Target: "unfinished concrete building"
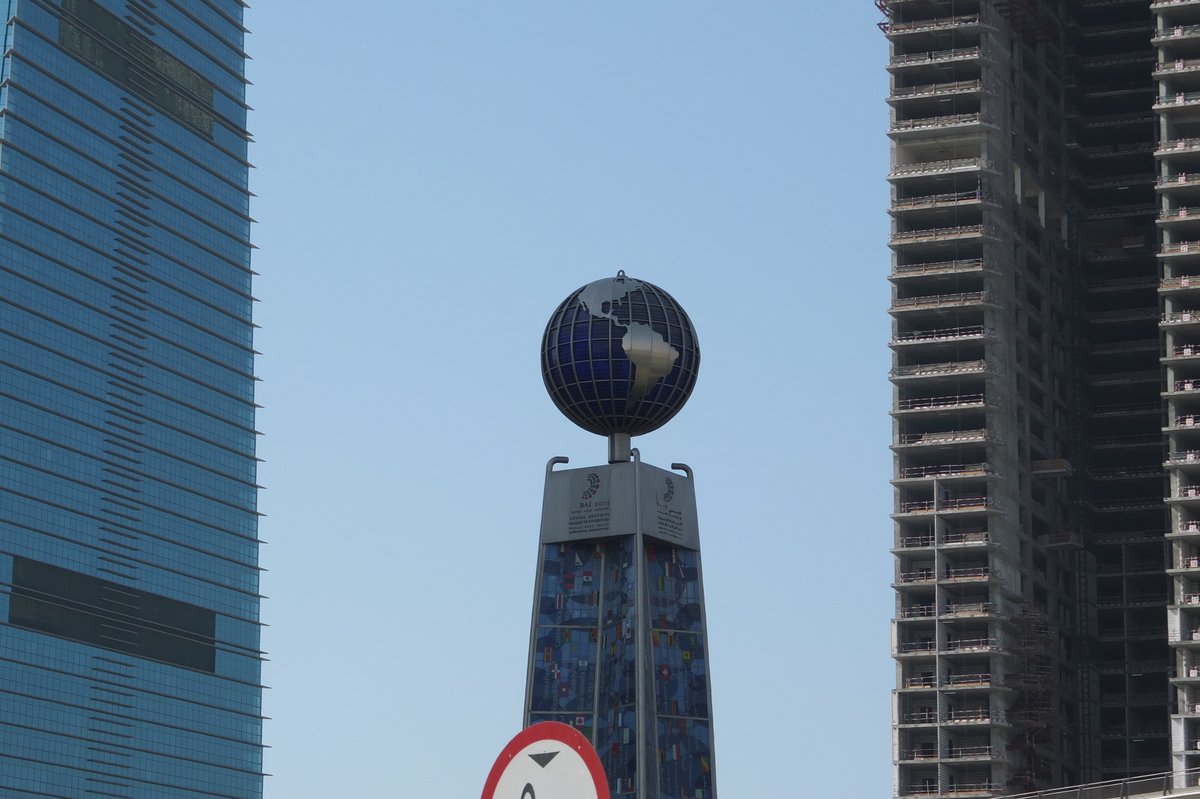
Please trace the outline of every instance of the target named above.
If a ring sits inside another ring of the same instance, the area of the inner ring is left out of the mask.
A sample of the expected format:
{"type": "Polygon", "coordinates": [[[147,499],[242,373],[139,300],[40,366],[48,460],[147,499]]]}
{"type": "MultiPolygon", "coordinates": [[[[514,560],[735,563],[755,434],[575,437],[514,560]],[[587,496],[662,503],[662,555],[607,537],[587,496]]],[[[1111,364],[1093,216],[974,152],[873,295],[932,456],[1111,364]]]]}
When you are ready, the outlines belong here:
{"type": "Polygon", "coordinates": [[[890,49],[892,281],[895,489],[894,753],[897,796],[993,796],[1173,770],[1193,785],[1200,762],[1200,0],[877,0],[890,49]]]}

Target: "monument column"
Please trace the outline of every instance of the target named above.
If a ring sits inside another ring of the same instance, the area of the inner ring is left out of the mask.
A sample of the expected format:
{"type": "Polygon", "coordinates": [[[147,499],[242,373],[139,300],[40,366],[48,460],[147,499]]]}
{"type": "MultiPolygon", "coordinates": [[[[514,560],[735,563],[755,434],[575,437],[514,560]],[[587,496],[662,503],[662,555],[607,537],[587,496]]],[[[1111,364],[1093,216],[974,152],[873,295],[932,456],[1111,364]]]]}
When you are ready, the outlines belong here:
{"type": "Polygon", "coordinates": [[[555,312],[544,336],[542,362],[546,386],[559,409],[581,427],[609,438],[609,464],[576,469],[555,469],[566,458],[553,458],[547,466],[525,706],[525,726],[546,720],[568,723],[590,739],[600,755],[613,797],[644,799],[715,799],[712,724],[698,528],[692,470],[676,462],[670,471],[643,463],[628,438],[660,428],[683,407],[695,382],[700,355],[691,324],[681,307],[660,288],[619,274],[617,278],[597,281],[574,292],[555,312]]]}

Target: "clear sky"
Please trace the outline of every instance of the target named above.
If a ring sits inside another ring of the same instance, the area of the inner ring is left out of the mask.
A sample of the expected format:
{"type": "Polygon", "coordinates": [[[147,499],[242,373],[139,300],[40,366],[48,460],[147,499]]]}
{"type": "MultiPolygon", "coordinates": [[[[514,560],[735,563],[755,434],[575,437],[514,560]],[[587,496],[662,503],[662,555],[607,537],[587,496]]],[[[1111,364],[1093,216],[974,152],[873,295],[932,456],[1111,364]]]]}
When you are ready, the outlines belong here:
{"type": "Polygon", "coordinates": [[[665,429],[634,441],[648,463],[688,462],[695,470],[704,554],[715,722],[716,770],[721,799],[890,795],[891,557],[886,214],[886,45],[868,0],[399,0],[342,4],[302,0],[261,0],[248,12],[253,146],[259,336],[261,496],[266,633],[267,799],[354,797],[478,797],[493,759],[520,725],[544,466],[556,454],[580,467],[605,461],[604,440],[577,429],[554,409],[542,386],[537,355],[550,312],[574,289],[620,270],[663,287],[689,310],[704,357],[692,401],[665,429]]]}

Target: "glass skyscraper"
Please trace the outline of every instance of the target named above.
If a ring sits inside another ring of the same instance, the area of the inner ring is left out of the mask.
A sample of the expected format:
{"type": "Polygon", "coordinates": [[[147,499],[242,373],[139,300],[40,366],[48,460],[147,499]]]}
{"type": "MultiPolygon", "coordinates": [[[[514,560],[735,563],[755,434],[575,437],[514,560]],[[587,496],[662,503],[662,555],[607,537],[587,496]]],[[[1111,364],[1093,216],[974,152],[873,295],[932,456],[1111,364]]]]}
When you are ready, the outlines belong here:
{"type": "Polygon", "coordinates": [[[262,793],[255,441],[242,4],[233,0],[8,0],[0,100],[0,616],[0,795],[22,799],[259,797],[262,793]]]}

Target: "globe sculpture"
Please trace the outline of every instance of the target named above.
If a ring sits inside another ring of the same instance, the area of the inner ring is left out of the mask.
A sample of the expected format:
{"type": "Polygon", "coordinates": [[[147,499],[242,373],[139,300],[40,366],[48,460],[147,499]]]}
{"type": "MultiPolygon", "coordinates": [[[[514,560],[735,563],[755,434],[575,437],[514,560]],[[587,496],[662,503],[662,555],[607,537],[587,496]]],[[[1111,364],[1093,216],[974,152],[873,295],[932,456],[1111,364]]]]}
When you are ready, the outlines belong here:
{"type": "Polygon", "coordinates": [[[663,426],[683,408],[695,384],[701,355],[692,324],[685,311],[667,292],[650,283],[629,278],[621,270],[616,277],[594,281],[573,292],[554,312],[545,330],[542,347],[542,369],[545,386],[557,408],[579,427],[610,439],[610,461],[628,459],[629,436],[645,434],[663,426]]]}

